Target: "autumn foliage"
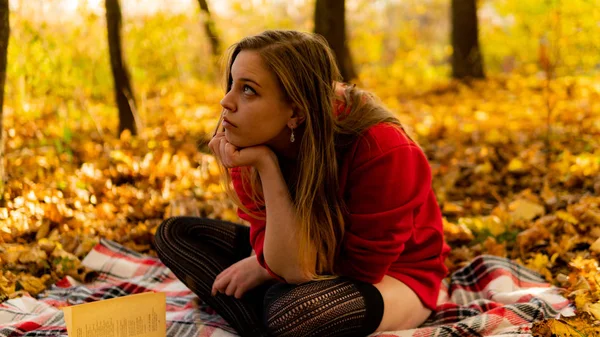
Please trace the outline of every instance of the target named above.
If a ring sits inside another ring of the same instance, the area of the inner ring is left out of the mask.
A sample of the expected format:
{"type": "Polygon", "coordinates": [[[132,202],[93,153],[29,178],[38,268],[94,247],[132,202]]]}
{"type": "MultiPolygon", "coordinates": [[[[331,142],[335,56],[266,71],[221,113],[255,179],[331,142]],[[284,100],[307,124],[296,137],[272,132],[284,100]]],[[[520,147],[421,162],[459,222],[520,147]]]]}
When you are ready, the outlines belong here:
{"type": "MultiPolygon", "coordinates": [[[[434,176],[433,185],[444,216],[444,233],[453,250],[446,264],[453,272],[481,253],[509,257],[542,274],[551,284],[561,287],[577,308],[576,318],[540,321],[533,328],[540,335],[600,335],[600,329],[600,150],[600,79],[591,75],[565,76],[565,65],[582,65],[567,58],[558,69],[564,73],[547,75],[553,55],[543,47],[538,48],[537,60],[527,60],[513,74],[492,74],[488,80],[464,83],[439,80],[448,69],[436,62],[448,56],[444,48],[431,47],[427,66],[420,63],[425,52],[405,26],[398,35],[413,51],[399,51],[385,69],[371,66],[369,58],[378,57],[372,49],[356,57],[362,66],[358,84],[375,92],[398,116],[428,156],[434,176]],[[421,75],[411,72],[410,62],[421,75]]],[[[0,205],[0,301],[28,292],[33,296],[66,275],[81,281],[89,281],[96,275],[82,266],[80,261],[101,238],[111,239],[139,252],[153,255],[152,236],[163,219],[182,214],[238,221],[235,210],[220,186],[215,158],[206,152],[206,144],[216,123],[221,92],[210,73],[204,78],[186,78],[183,73],[203,72],[205,64],[183,69],[163,54],[139,56],[150,48],[136,40],[129,47],[144,125],[136,137],[126,132],[116,137],[116,114],[105,79],[108,67],[105,60],[91,78],[76,64],[72,81],[62,73],[55,80],[18,86],[20,76],[34,73],[31,63],[39,62],[38,72],[65,66],[60,57],[53,61],[36,56],[54,40],[32,39],[33,31],[42,36],[44,31],[38,24],[17,21],[26,28],[14,32],[35,50],[24,64],[17,56],[20,50],[13,50],[4,123],[8,183],[0,205]],[[178,78],[167,78],[168,73],[181,71],[178,78]],[[155,66],[162,58],[167,66],[155,66]],[[86,80],[101,89],[96,92],[86,80]]],[[[84,40],[71,51],[71,59],[89,66],[82,54],[92,43],[84,40]]],[[[173,45],[165,46],[191,59],[175,47],[185,35],[182,27],[170,31],[173,45]]],[[[498,69],[513,61],[501,51],[492,60],[498,69]]],[[[159,15],[151,20],[172,26],[184,19],[159,15]]],[[[134,22],[125,38],[143,29],[134,22]]],[[[86,27],[83,33],[101,38],[97,30],[86,27]]],[[[358,32],[351,35],[355,42],[367,39],[358,32]]],[[[89,16],[87,23],[96,24],[97,18],[89,16]]],[[[484,37],[494,35],[484,27],[484,37]]],[[[15,41],[12,48],[24,48],[15,41]]],[[[514,10],[508,4],[503,10],[514,10]]]]}

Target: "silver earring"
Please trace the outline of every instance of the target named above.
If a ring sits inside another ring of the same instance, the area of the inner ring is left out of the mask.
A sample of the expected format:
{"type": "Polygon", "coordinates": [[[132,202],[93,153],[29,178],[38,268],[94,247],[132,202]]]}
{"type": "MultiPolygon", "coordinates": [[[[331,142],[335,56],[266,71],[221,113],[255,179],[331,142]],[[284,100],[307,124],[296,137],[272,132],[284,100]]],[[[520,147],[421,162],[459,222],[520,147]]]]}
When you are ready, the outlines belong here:
{"type": "Polygon", "coordinates": [[[295,142],[294,130],[292,127],[291,130],[290,142],[293,142],[291,143],[295,142]]]}

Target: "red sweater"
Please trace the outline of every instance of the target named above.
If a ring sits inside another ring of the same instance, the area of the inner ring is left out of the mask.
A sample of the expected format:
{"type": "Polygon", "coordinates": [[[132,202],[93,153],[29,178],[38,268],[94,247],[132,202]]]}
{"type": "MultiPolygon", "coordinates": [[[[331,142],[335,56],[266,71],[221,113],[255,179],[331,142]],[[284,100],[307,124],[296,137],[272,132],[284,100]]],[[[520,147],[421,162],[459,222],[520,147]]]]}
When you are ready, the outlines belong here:
{"type": "MultiPolygon", "coordinates": [[[[444,262],[450,250],[444,241],[441,213],[431,186],[431,170],[424,153],[401,131],[387,124],[379,124],[369,128],[343,155],[339,172],[340,192],[348,208],[345,232],[336,261],[337,274],[374,284],[380,282],[385,274],[401,281],[411,288],[428,308],[435,310],[440,285],[447,272],[444,262]]],[[[272,273],[266,264],[263,255],[263,249],[266,221],[253,218],[239,209],[237,215],[251,223],[250,240],[260,264],[272,273]]],[[[264,209],[256,206],[243,188],[239,168],[235,168],[231,170],[234,187],[242,203],[252,212],[264,217],[264,209]]]]}

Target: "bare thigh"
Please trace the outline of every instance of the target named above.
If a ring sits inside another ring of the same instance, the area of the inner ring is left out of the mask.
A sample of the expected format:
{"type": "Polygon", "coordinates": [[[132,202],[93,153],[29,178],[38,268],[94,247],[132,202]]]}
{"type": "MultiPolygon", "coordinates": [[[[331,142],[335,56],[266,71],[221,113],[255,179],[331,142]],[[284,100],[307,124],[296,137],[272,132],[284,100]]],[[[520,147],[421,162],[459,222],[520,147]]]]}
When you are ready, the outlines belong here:
{"type": "Polygon", "coordinates": [[[382,281],[374,285],[379,290],[382,295],[384,303],[384,312],[382,320],[376,332],[387,331],[393,331],[411,329],[418,327],[428,318],[431,313],[431,309],[425,307],[413,290],[402,282],[392,277],[385,275],[382,281]]]}

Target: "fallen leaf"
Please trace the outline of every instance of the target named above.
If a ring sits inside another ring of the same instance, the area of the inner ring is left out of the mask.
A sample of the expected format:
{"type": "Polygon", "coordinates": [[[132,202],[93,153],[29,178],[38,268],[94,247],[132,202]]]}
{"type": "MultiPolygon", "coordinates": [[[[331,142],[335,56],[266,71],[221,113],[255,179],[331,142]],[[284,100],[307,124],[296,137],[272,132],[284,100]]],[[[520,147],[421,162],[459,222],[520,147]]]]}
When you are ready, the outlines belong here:
{"type": "Polygon", "coordinates": [[[600,253],[600,238],[599,238],[590,246],[590,250],[597,253],[600,253]]]}
{"type": "Polygon", "coordinates": [[[565,211],[558,211],[555,213],[557,217],[572,224],[578,224],[579,222],[573,215],[565,211]]]}
{"type": "Polygon", "coordinates": [[[595,317],[596,320],[600,320],[600,301],[590,305],[588,304],[587,308],[584,310],[586,311],[595,317]]]}
{"type": "Polygon", "coordinates": [[[519,199],[510,203],[509,206],[510,213],[515,219],[526,220],[532,220],[537,217],[544,215],[545,211],[544,207],[536,203],[523,199],[519,199]]]}

